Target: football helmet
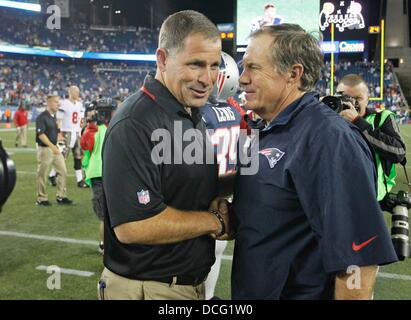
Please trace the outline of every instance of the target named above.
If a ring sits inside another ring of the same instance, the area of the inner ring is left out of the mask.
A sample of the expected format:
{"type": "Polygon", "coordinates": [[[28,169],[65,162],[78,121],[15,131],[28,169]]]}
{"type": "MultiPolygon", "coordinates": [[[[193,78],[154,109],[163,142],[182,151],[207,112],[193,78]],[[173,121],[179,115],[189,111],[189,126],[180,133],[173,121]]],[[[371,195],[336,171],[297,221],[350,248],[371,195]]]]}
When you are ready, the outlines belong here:
{"type": "Polygon", "coordinates": [[[220,65],[220,69],[217,80],[214,86],[214,89],[212,95],[219,101],[225,101],[236,93],[239,85],[239,72],[238,67],[235,61],[231,56],[224,52],[222,52],[222,60],[220,65]]]}

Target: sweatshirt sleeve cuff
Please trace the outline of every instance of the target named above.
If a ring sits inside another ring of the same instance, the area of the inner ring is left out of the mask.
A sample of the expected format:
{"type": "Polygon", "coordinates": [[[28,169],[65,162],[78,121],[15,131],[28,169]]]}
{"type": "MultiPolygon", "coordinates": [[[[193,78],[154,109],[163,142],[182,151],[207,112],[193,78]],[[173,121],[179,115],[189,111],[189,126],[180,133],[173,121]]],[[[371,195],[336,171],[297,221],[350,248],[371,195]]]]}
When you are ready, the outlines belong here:
{"type": "Polygon", "coordinates": [[[355,125],[363,132],[363,131],[367,131],[371,129],[372,128],[371,124],[368,123],[365,119],[360,116],[358,116],[351,122],[355,125]]]}

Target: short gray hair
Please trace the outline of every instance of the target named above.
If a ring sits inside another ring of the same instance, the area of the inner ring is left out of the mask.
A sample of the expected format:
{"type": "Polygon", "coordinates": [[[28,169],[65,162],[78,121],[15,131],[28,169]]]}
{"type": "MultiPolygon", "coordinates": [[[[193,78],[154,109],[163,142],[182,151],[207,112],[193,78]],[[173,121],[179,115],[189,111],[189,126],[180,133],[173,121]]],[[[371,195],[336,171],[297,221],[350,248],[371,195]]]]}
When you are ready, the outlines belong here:
{"type": "Polygon", "coordinates": [[[196,33],[201,34],[207,39],[213,39],[220,40],[220,34],[218,29],[214,23],[209,20],[206,16],[196,11],[190,10],[183,10],[185,11],[180,11],[169,16],[162,24],[159,35],[159,47],[168,50],[184,48],[185,40],[189,35],[196,33]]]}
{"type": "Polygon", "coordinates": [[[281,24],[273,26],[266,26],[254,32],[249,36],[251,39],[263,35],[270,35],[272,38],[270,57],[278,73],[283,74],[289,71],[294,64],[301,64],[304,68],[304,72],[301,78],[301,85],[299,89],[305,92],[312,90],[319,79],[324,58],[320,48],[318,40],[311,34],[307,33],[302,27],[296,24],[281,24]]]}

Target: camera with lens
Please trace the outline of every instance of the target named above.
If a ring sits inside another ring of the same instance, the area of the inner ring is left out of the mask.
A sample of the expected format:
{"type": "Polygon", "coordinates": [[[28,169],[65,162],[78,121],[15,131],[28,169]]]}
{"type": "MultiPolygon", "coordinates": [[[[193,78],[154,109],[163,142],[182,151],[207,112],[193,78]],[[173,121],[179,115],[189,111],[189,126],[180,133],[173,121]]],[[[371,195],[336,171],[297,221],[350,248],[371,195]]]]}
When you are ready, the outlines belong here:
{"type": "Polygon", "coordinates": [[[347,95],[342,92],[338,92],[333,96],[325,96],[321,101],[330,108],[336,112],[339,113],[342,111],[351,108],[346,103],[350,103],[354,105],[354,107],[359,114],[360,110],[360,107],[357,101],[353,98],[347,95]]]}
{"type": "Polygon", "coordinates": [[[113,111],[117,109],[117,102],[111,98],[101,98],[86,105],[85,112],[85,117],[87,120],[87,122],[95,122],[99,125],[103,124],[107,124],[111,121],[113,111]]]}
{"type": "Polygon", "coordinates": [[[408,211],[411,207],[411,199],[408,193],[400,190],[397,194],[393,193],[388,193],[382,202],[384,202],[383,209],[391,213],[392,215],[392,222],[391,235],[392,241],[398,258],[401,262],[406,258],[410,257],[409,230],[409,222],[408,211]]]}
{"type": "Polygon", "coordinates": [[[12,192],[14,188],[16,181],[16,171],[14,163],[10,158],[4,148],[3,149],[1,138],[0,141],[0,213],[2,207],[5,203],[12,192]]]}

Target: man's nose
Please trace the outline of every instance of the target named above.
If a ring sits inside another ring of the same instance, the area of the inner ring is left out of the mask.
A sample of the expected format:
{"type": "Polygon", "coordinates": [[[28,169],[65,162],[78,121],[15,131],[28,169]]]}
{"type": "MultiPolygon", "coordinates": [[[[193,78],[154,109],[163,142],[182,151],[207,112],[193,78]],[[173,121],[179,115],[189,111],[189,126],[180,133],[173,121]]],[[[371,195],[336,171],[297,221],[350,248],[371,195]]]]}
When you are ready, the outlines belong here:
{"type": "Polygon", "coordinates": [[[201,73],[198,79],[198,81],[202,83],[205,86],[211,86],[212,84],[212,70],[209,68],[204,68],[201,73]]]}
{"type": "Polygon", "coordinates": [[[245,71],[247,70],[243,70],[243,71],[240,76],[239,81],[241,86],[242,86],[246,85],[250,83],[250,79],[248,74],[249,73],[245,71]]]}

